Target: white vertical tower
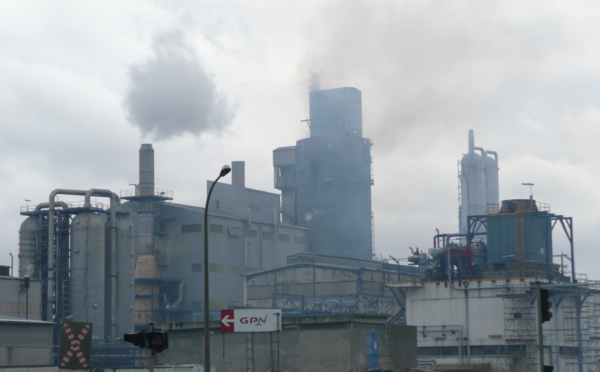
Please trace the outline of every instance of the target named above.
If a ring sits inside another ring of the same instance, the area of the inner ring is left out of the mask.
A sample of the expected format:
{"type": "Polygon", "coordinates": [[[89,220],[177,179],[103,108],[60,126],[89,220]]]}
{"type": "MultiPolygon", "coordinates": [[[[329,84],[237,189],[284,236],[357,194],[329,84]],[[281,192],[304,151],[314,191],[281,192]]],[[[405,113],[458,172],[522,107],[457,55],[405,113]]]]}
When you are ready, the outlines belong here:
{"type": "Polygon", "coordinates": [[[473,130],[469,130],[469,151],[461,158],[460,177],[461,193],[459,213],[459,230],[462,234],[468,232],[468,216],[481,215],[487,214],[488,210],[488,205],[497,205],[499,202],[498,155],[495,151],[487,151],[480,147],[475,147],[474,142],[474,134],[473,130]]]}

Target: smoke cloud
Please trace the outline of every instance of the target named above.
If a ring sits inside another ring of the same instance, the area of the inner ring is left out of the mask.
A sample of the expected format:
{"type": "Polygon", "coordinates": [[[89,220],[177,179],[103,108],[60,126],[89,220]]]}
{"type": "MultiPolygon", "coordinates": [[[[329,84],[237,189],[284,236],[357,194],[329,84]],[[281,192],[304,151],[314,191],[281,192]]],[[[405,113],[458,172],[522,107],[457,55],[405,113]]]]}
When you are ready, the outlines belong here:
{"type": "Polygon", "coordinates": [[[207,73],[189,46],[184,43],[183,34],[178,30],[156,36],[153,45],[154,57],[142,63],[130,66],[129,71],[130,87],[125,103],[130,122],[139,128],[144,135],[148,135],[157,140],[180,136],[186,134],[199,135],[205,132],[221,132],[231,124],[234,114],[225,97],[219,94],[212,76],[207,73]]]}
{"type": "Polygon", "coordinates": [[[320,81],[321,80],[320,77],[319,73],[313,71],[309,71],[310,75],[309,90],[312,91],[320,90],[321,89],[320,86],[321,86],[320,81]]]}

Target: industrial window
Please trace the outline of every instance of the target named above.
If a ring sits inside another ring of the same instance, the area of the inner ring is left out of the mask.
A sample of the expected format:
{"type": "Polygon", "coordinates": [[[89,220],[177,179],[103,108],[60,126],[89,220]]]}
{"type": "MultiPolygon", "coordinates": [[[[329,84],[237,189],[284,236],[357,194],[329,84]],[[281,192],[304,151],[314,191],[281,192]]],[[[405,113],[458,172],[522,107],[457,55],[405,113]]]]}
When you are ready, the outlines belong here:
{"type": "Polygon", "coordinates": [[[257,231],[255,230],[246,230],[245,235],[245,237],[250,238],[256,238],[257,236],[257,231]]]}
{"type": "Polygon", "coordinates": [[[215,273],[223,273],[223,265],[221,264],[210,264],[210,272],[215,273]]]}
{"type": "Polygon", "coordinates": [[[213,233],[223,233],[223,226],[221,225],[214,224],[210,224],[210,232],[213,233]]]}
{"type": "Polygon", "coordinates": [[[229,226],[228,228],[228,232],[230,236],[234,236],[241,237],[242,235],[242,231],[241,227],[233,226],[229,226]]]}
{"type": "Polygon", "coordinates": [[[297,244],[306,244],[306,238],[303,236],[294,236],[294,243],[297,244]]]}
{"type": "Polygon", "coordinates": [[[202,270],[202,264],[200,263],[193,263],[191,266],[192,273],[193,272],[201,272],[202,270]]]}
{"type": "Polygon", "coordinates": [[[286,234],[280,234],[282,233],[278,234],[278,240],[279,242],[283,242],[287,243],[290,242],[290,235],[286,234]]]}
{"type": "Polygon", "coordinates": [[[418,347],[418,357],[433,356],[454,356],[459,355],[458,351],[458,347],[450,346],[445,347],[418,347]]]}
{"type": "Polygon", "coordinates": [[[181,225],[181,233],[188,233],[201,232],[202,230],[202,224],[187,224],[185,225],[181,225]]]}
{"type": "Polygon", "coordinates": [[[236,265],[229,265],[228,268],[228,273],[234,275],[240,275],[241,273],[241,267],[236,265]]]}
{"type": "Polygon", "coordinates": [[[577,347],[564,346],[560,346],[559,348],[559,352],[561,356],[578,356],[579,354],[579,348],[577,347]]]}
{"type": "Polygon", "coordinates": [[[265,240],[273,240],[274,236],[274,232],[262,232],[262,238],[265,240]]]}

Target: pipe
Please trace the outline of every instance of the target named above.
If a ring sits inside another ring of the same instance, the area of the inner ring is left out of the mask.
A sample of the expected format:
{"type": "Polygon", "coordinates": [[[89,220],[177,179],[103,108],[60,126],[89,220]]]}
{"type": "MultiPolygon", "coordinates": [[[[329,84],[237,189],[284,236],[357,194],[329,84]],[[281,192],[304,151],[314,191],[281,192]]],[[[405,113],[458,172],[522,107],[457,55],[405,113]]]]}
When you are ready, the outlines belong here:
{"type": "Polygon", "coordinates": [[[171,309],[178,308],[181,304],[183,300],[183,290],[185,281],[182,280],[180,283],[179,288],[179,292],[177,300],[175,301],[171,304],[167,304],[166,308],[169,309],[171,309]]]}
{"type": "Polygon", "coordinates": [[[486,150],[486,155],[489,154],[495,155],[494,156],[496,163],[498,163],[498,155],[496,151],[486,150]]]}
{"type": "Polygon", "coordinates": [[[481,157],[483,158],[485,156],[485,152],[487,152],[481,147],[474,147],[474,150],[477,150],[481,152],[481,157]]]}
{"type": "MultiPolygon", "coordinates": [[[[39,211],[45,208],[49,208],[49,203],[40,203],[35,207],[35,211],[39,211]]],[[[56,206],[60,206],[64,209],[65,209],[69,207],[67,203],[59,201],[55,203],[55,208],[56,206]]]]}

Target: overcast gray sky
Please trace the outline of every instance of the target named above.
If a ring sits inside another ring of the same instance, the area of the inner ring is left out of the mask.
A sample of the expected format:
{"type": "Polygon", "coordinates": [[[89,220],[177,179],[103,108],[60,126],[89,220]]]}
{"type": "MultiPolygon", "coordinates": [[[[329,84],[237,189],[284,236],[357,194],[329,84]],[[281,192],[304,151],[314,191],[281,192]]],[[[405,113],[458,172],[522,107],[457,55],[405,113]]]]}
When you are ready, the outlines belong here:
{"type": "MultiPolygon", "coordinates": [[[[11,252],[17,261],[20,206],[45,202],[54,188],[105,188],[118,192],[137,182],[137,152],[141,143],[154,143],[157,187],[174,190],[174,202],[204,205],[206,179],[215,179],[222,164],[237,160],[246,161],[247,186],[273,192],[272,150],[309,135],[303,120],[308,117],[308,88],[317,75],[322,89],[356,85],[363,93],[363,123],[365,136],[373,139],[375,250],[383,256],[407,257],[410,247],[430,248],[435,227],[446,233],[456,231],[458,201],[457,162],[467,150],[467,132],[474,128],[476,145],[499,152],[501,199],[528,198],[529,190],[522,182],[532,182],[535,199],[550,204],[554,213],[574,217],[577,270],[597,279],[595,263],[600,259],[595,233],[600,222],[600,167],[598,144],[600,137],[600,51],[597,40],[600,30],[600,3],[589,1],[365,1],[355,0],[251,1],[6,1],[0,2],[0,192],[0,264],[9,265],[11,252]]],[[[555,255],[569,250],[560,231],[555,234],[555,255]]]]}

